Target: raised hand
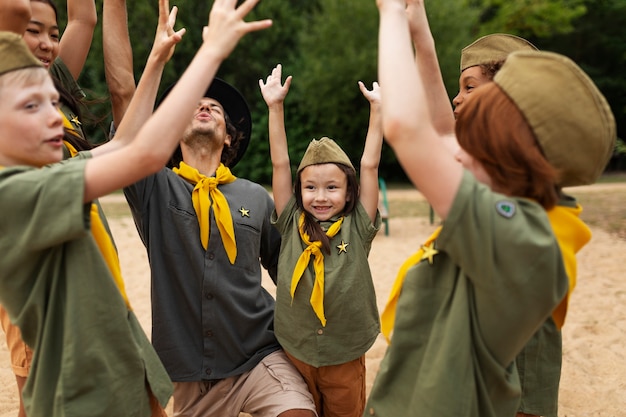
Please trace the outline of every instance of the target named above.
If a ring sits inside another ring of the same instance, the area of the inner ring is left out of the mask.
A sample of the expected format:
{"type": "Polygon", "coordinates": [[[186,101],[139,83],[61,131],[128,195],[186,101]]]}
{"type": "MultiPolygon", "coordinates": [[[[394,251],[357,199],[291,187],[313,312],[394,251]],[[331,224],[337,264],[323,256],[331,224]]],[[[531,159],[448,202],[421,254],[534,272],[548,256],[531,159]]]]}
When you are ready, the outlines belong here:
{"type": "Polygon", "coordinates": [[[268,107],[278,104],[282,104],[289,90],[292,78],[292,76],[287,77],[284,84],[281,84],[282,74],[282,68],[281,64],[278,64],[267,78],[265,84],[261,78],[259,84],[262,95],[268,107]]]}
{"type": "Polygon", "coordinates": [[[185,27],[177,31],[174,31],[178,9],[175,5],[169,13],[169,0],[159,0],[159,16],[157,29],[151,53],[154,57],[160,61],[165,62],[169,61],[175,49],[175,45],[179,43],[186,32],[185,27]]]}
{"type": "Polygon", "coordinates": [[[373,107],[375,105],[380,106],[381,100],[381,96],[379,83],[375,81],[372,85],[372,89],[370,90],[367,89],[362,81],[359,81],[358,84],[361,91],[364,96],[370,103],[373,107]]]}
{"type": "Polygon", "coordinates": [[[245,22],[244,19],[260,0],[246,0],[239,7],[235,7],[238,0],[215,0],[209,16],[209,24],[203,30],[203,42],[209,46],[218,59],[223,60],[230,54],[240,39],[246,34],[255,31],[266,29],[272,25],[272,21],[268,19],[250,22],[245,22]]]}

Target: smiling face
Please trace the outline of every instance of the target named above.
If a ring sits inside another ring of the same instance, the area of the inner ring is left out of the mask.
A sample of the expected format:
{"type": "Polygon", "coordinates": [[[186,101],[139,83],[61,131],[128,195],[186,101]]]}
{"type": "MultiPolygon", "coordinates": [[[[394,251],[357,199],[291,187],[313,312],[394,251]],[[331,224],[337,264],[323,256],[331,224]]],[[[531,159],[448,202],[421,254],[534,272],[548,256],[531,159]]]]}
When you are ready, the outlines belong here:
{"type": "Polygon", "coordinates": [[[491,81],[491,78],[485,74],[481,66],[473,66],[465,69],[461,74],[459,80],[459,91],[457,95],[453,100],[455,118],[457,117],[459,112],[463,106],[463,104],[470,96],[474,89],[491,81]]]}
{"type": "Polygon", "coordinates": [[[333,163],[325,163],[306,166],[300,173],[302,204],[304,209],[319,221],[326,221],[343,212],[349,197],[347,176],[343,170],[333,163]]]}
{"type": "Polygon", "coordinates": [[[58,109],[59,101],[59,95],[49,75],[43,68],[14,71],[0,77],[0,165],[4,166],[27,165],[39,167],[48,164],[61,161],[63,155],[63,136],[64,132],[61,114],[58,109]]]}
{"type": "Polygon", "coordinates": [[[31,18],[23,37],[30,50],[44,65],[48,70],[59,52],[59,46],[60,34],[55,11],[49,4],[37,1],[30,1],[32,11],[31,18]]]}

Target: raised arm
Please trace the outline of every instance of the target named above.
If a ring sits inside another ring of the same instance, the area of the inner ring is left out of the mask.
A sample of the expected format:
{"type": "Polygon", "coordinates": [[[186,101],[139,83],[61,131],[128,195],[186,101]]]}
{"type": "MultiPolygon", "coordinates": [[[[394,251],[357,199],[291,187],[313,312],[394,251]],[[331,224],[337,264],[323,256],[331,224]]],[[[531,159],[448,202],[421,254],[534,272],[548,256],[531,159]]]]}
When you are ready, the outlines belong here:
{"type": "Polygon", "coordinates": [[[128,21],[126,0],[104,0],[103,4],[102,25],[102,39],[105,75],[110,96],[114,127],[117,129],[129,105],[135,91],[135,82],[133,70],[133,59],[132,50],[128,28],[128,21]]]}
{"type": "Polygon", "coordinates": [[[409,28],[415,51],[416,63],[418,71],[423,83],[433,125],[437,132],[441,135],[454,135],[454,127],[455,123],[453,109],[447,93],[440,69],[436,52],[435,42],[430,29],[425,8],[425,0],[407,0],[406,12],[409,24],[409,28]]]}
{"type": "Polygon", "coordinates": [[[267,78],[266,83],[259,79],[259,84],[262,95],[268,107],[269,115],[269,130],[270,152],[273,170],[272,183],[273,195],[277,214],[280,215],[291,197],[293,193],[292,177],[284,119],[284,100],[289,90],[292,78],[291,75],[287,77],[284,84],[282,84],[282,67],[279,63],[267,78]]]}
{"type": "Polygon", "coordinates": [[[232,51],[241,37],[248,33],[268,28],[273,23],[268,19],[259,21],[247,22],[243,20],[260,0],[246,0],[236,9],[237,0],[215,0],[209,16],[209,25],[203,29],[203,42],[190,64],[176,85],[138,133],[136,138],[128,145],[95,157],[87,161],[85,172],[85,186],[84,201],[87,202],[129,185],[163,168],[177,145],[193,114],[195,108],[213,79],[220,65],[232,51]]]}
{"type": "Polygon", "coordinates": [[[442,140],[442,135],[438,134],[431,120],[427,103],[428,98],[423,86],[423,82],[415,68],[415,64],[405,6],[406,0],[377,0],[380,16],[379,45],[379,80],[381,87],[384,137],[394,151],[404,170],[413,183],[424,195],[441,218],[446,219],[461,180],[463,167],[453,157],[442,140]]]}
{"type": "Polygon", "coordinates": [[[30,0],[0,0],[0,31],[8,31],[23,35],[27,27],[31,17],[31,11],[30,0]]]}
{"type": "Polygon", "coordinates": [[[360,191],[359,198],[370,218],[373,222],[375,222],[379,196],[378,177],[378,171],[381,155],[381,151],[383,139],[382,116],[380,88],[379,84],[374,81],[372,90],[368,90],[360,80],[358,84],[363,95],[370,102],[370,111],[369,124],[365,142],[364,149],[360,164],[360,191]]]}
{"type": "Polygon", "coordinates": [[[59,50],[59,56],[63,61],[71,73],[75,80],[77,80],[83,68],[89,52],[92,42],[94,30],[97,23],[97,16],[95,0],[67,0],[67,13],[68,21],[60,41],[59,50]]]}
{"type": "Polygon", "coordinates": [[[186,29],[181,29],[175,32],[173,28],[175,24],[178,9],[174,6],[169,13],[169,0],[159,0],[159,19],[154,42],[141,78],[123,119],[119,126],[113,140],[93,150],[94,155],[101,155],[126,145],[132,141],[152,114],[157,93],[164,67],[171,57],[174,51],[175,45],[181,41],[186,29]]]}

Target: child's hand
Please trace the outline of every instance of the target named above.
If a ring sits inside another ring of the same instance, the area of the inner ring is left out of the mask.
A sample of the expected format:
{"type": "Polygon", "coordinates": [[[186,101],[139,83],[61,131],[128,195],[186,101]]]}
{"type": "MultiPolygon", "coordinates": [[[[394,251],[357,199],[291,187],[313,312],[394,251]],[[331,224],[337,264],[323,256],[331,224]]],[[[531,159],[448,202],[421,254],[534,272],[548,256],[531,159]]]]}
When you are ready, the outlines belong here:
{"type": "Polygon", "coordinates": [[[380,86],[377,81],[373,82],[372,86],[372,90],[368,90],[365,86],[363,82],[359,81],[358,84],[361,91],[365,98],[369,101],[371,106],[380,106],[381,100],[380,86]]]}
{"type": "Polygon", "coordinates": [[[267,78],[265,84],[262,79],[258,80],[262,95],[268,107],[278,104],[282,104],[289,90],[292,78],[292,76],[287,77],[284,84],[281,84],[282,70],[281,64],[278,64],[272,71],[272,72],[267,78]]]}
{"type": "Polygon", "coordinates": [[[246,22],[243,20],[260,0],[246,0],[236,8],[237,0],[215,0],[209,15],[209,24],[203,28],[203,33],[202,37],[205,46],[209,47],[218,58],[223,61],[227,58],[242,37],[248,33],[265,29],[272,25],[272,19],[267,19],[258,21],[246,22]]]}
{"type": "Polygon", "coordinates": [[[409,28],[412,38],[415,38],[416,35],[420,33],[420,30],[424,30],[429,27],[425,10],[424,4],[424,0],[407,0],[407,6],[406,11],[409,24],[409,28]]]}
{"type": "Polygon", "coordinates": [[[170,14],[169,9],[169,0],[159,0],[159,16],[157,29],[153,47],[151,52],[159,61],[168,62],[174,51],[175,45],[181,41],[183,36],[186,32],[185,28],[175,32],[173,28],[176,22],[176,18],[178,9],[175,5],[172,9],[170,14]]]}

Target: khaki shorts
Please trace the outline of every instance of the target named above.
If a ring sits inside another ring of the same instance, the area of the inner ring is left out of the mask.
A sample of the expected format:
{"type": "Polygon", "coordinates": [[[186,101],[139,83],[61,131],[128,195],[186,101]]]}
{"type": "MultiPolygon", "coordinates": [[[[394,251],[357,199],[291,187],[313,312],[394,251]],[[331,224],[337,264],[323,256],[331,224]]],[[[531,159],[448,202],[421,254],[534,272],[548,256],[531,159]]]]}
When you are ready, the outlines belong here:
{"type": "Polygon", "coordinates": [[[4,308],[0,305],[0,318],[1,324],[6,336],[7,344],[10,355],[12,367],[14,374],[19,377],[27,377],[29,373],[33,356],[33,350],[25,344],[22,339],[20,329],[11,323],[8,314],[4,308]]]}
{"type": "Polygon", "coordinates": [[[217,381],[185,382],[174,382],[174,389],[173,416],[195,417],[205,416],[237,417],[241,411],[260,417],[274,417],[286,411],[296,409],[311,410],[315,415],[315,406],[312,398],[302,377],[287,358],[281,349],[272,353],[264,358],[255,368],[243,374],[217,381]]]}
{"type": "Polygon", "coordinates": [[[314,399],[317,408],[318,414],[326,416],[355,417],[362,417],[365,406],[365,394],[366,390],[365,383],[365,355],[349,362],[332,366],[314,367],[299,360],[286,352],[287,356],[294,364],[303,376],[314,399]]]}

